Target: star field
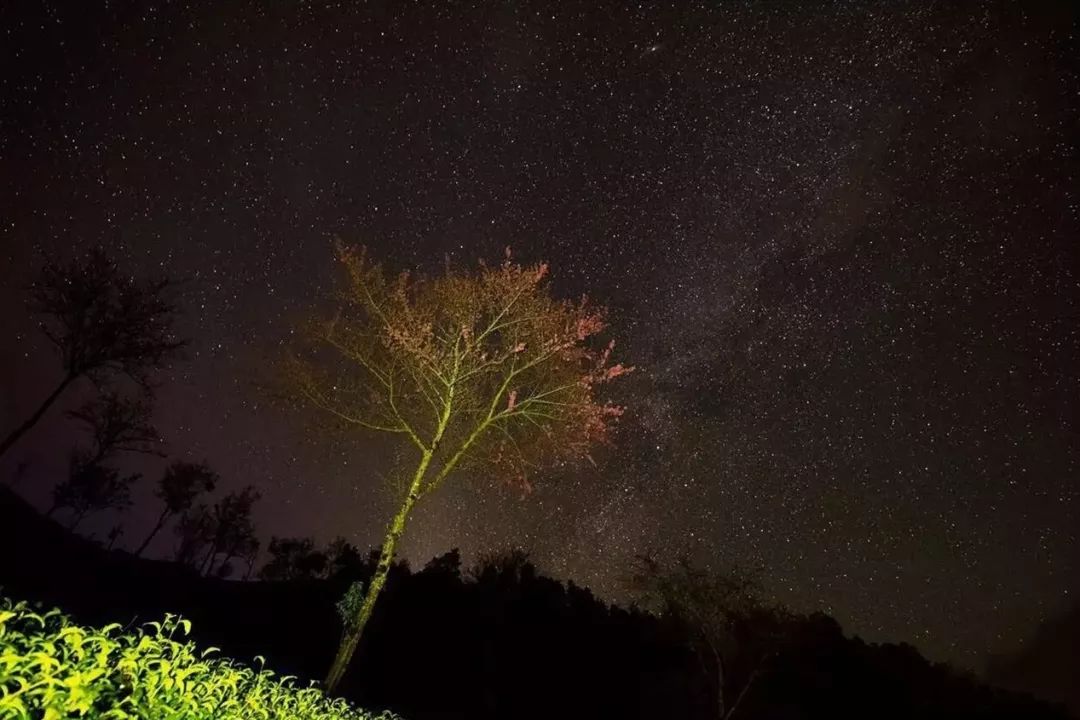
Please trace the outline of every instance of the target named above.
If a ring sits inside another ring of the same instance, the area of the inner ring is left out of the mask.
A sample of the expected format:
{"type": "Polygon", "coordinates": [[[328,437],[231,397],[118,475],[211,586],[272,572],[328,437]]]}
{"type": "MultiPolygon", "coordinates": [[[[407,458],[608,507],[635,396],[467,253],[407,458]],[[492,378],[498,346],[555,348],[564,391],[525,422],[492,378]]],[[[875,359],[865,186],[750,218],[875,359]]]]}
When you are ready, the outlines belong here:
{"type": "MultiPolygon", "coordinates": [[[[254,482],[264,492],[257,516],[262,532],[374,543],[389,512],[393,451],[374,438],[330,447],[262,399],[250,382],[287,336],[290,324],[332,287],[331,238],[363,241],[393,269],[498,258],[508,244],[522,260],[550,260],[557,293],[587,294],[610,307],[620,358],[640,367],[617,398],[629,408],[615,448],[597,454],[597,466],[558,469],[527,498],[469,481],[445,487],[418,511],[405,539],[405,555],[417,565],[456,545],[469,554],[513,544],[528,547],[542,568],[618,600],[634,552],[685,552],[709,567],[756,566],[771,595],[799,610],[824,609],[867,640],[908,640],[933,657],[976,667],[986,653],[1012,647],[1078,591],[1078,274],[1076,15],[1065,4],[989,3],[963,9],[937,3],[724,4],[522,3],[197,3],[7,4],[1,9],[0,246],[4,384],[0,407],[5,428],[25,414],[52,382],[46,349],[21,309],[23,286],[41,259],[102,243],[133,268],[185,277],[182,330],[194,340],[186,358],[164,376],[157,421],[174,455],[208,459],[232,487],[254,482]]],[[[52,416],[8,462],[29,462],[28,497],[45,498],[65,423],[52,416]]],[[[145,504],[129,515],[134,537],[157,511],[145,504]]]]}

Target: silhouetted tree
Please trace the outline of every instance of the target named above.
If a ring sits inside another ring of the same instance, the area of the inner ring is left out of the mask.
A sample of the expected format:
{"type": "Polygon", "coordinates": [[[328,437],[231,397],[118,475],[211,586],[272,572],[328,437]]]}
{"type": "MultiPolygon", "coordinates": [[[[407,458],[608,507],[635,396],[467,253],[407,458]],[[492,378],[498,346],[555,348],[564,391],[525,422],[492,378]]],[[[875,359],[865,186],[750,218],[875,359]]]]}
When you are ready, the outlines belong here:
{"type": "Polygon", "coordinates": [[[275,581],[305,579],[310,579],[325,576],[329,565],[329,559],[327,553],[316,550],[312,538],[286,538],[272,537],[268,547],[270,559],[259,572],[262,579],[275,581]]]}
{"type": "Polygon", "coordinates": [[[106,549],[111,550],[117,541],[124,533],[124,529],[122,524],[115,524],[109,531],[107,535],[107,541],[106,549]]]}
{"type": "Polygon", "coordinates": [[[209,508],[204,504],[198,504],[181,513],[174,529],[178,542],[175,557],[176,561],[194,566],[201,550],[208,545],[213,534],[213,516],[209,508]]]}
{"type": "Polygon", "coordinates": [[[122,453],[160,454],[160,436],[150,422],[151,404],[147,394],[131,399],[125,398],[112,390],[92,399],[69,415],[87,428],[91,440],[89,450],[74,450],[70,456],[68,477],[54,488],[51,514],[61,507],[71,508],[75,513],[70,529],[74,529],[88,513],[108,509],[122,509],[130,505],[130,487],[141,475],[125,475],[108,464],[122,453]]]}
{"type": "Polygon", "coordinates": [[[327,547],[326,553],[328,557],[328,576],[335,576],[345,573],[355,573],[363,564],[363,557],[356,547],[341,537],[336,537],[327,547]]]}
{"type": "Polygon", "coordinates": [[[0,442],[0,456],[7,452],[45,413],[70,385],[80,378],[89,377],[99,386],[116,377],[126,377],[148,388],[150,373],[164,364],[184,343],[173,335],[171,328],[177,309],[165,296],[172,283],[166,279],[140,281],[123,274],[101,250],[95,249],[86,256],[69,263],[49,263],[43,268],[31,289],[30,309],[44,317],[41,328],[60,356],[63,374],[56,386],[31,415],[0,442]]]}
{"type": "Polygon", "coordinates": [[[442,277],[411,279],[405,272],[392,282],[360,252],[339,246],[339,257],[348,277],[338,312],[328,321],[315,323],[308,340],[286,363],[292,392],[350,428],[383,432],[406,439],[417,455],[398,508],[387,529],[378,563],[354,623],[350,624],[325,681],[330,690],[339,684],[387,578],[397,543],[416,502],[439,486],[458,466],[471,464],[516,482],[526,492],[529,488],[528,470],[546,462],[587,457],[592,445],[607,438],[611,423],[622,414],[622,408],[597,401],[598,386],[627,372],[630,368],[608,364],[613,342],[597,350],[589,342],[606,327],[602,311],[583,300],[577,303],[554,300],[544,282],[548,266],[521,267],[508,259],[497,269],[481,265],[477,273],[447,271],[442,277]]]}
{"type": "Polygon", "coordinates": [[[455,548],[445,553],[430,560],[424,567],[423,572],[433,575],[437,575],[454,578],[461,578],[461,556],[458,548],[455,548]]]}
{"type": "Polygon", "coordinates": [[[474,564],[467,573],[469,578],[478,583],[490,582],[497,578],[510,578],[516,582],[520,580],[522,576],[534,572],[534,568],[529,559],[529,553],[524,548],[510,547],[500,550],[488,551],[479,553],[474,564]]]}
{"type": "Polygon", "coordinates": [[[130,505],[130,487],[140,476],[139,474],[123,475],[116,469],[99,462],[94,462],[78,451],[74,451],[69,460],[69,472],[67,478],[53,488],[53,503],[47,515],[51,516],[57,509],[70,508],[74,514],[68,530],[74,530],[89,513],[109,509],[122,509],[130,505]]]}
{"type": "Polygon", "coordinates": [[[261,548],[261,542],[253,536],[243,549],[244,551],[239,555],[245,564],[245,572],[243,577],[244,581],[250,579],[261,548]]]}
{"type": "Polygon", "coordinates": [[[792,616],[781,608],[763,603],[760,599],[760,586],[751,578],[737,569],[725,574],[707,572],[691,565],[684,557],[668,568],[652,557],[641,555],[629,579],[640,600],[657,613],[682,625],[693,640],[704,674],[713,678],[716,716],[722,720],[731,716],[760,672],[763,662],[777,649],[792,616]],[[753,667],[738,687],[730,679],[729,667],[737,656],[745,662],[751,659],[753,667]],[[726,699],[733,695],[730,707],[726,699]]]}
{"type": "Polygon", "coordinates": [[[251,515],[254,504],[261,496],[251,485],[239,491],[230,492],[215,504],[210,514],[211,520],[210,526],[211,530],[208,537],[208,550],[200,566],[200,572],[205,575],[212,570],[215,558],[220,553],[225,553],[227,561],[255,535],[251,515]]]}
{"type": "Polygon", "coordinates": [[[232,569],[231,560],[236,559],[244,559],[257,552],[260,543],[254,533],[254,528],[249,519],[248,521],[236,524],[230,532],[226,533],[221,552],[224,556],[215,575],[225,578],[231,575],[232,569]]]}
{"type": "Polygon", "coordinates": [[[111,389],[90,400],[79,408],[68,413],[69,417],[78,421],[90,433],[91,445],[86,461],[93,463],[104,462],[121,453],[135,453],[162,456],[162,438],[152,423],[152,399],[148,393],[144,392],[133,398],[125,397],[111,389]]]}
{"type": "Polygon", "coordinates": [[[193,505],[195,500],[202,494],[212,492],[221,478],[205,462],[195,463],[176,461],[169,465],[159,481],[155,494],[163,503],[163,509],[151,531],[134,554],[139,557],[170,517],[187,512],[193,505]]]}

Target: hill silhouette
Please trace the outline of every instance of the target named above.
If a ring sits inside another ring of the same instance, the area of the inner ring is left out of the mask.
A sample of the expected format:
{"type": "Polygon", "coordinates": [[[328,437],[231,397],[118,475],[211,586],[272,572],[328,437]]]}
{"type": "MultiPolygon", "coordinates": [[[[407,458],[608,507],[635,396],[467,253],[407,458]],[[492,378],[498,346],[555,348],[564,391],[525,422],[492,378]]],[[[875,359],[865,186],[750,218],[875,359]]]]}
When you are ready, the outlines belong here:
{"type": "MultiPolygon", "coordinates": [[[[462,571],[459,554],[453,550],[414,572],[401,562],[393,567],[386,595],[339,691],[365,708],[390,709],[414,720],[462,718],[716,718],[708,682],[682,628],[643,612],[604,604],[585,588],[544,577],[521,554],[492,559],[469,574],[462,571]]],[[[139,623],[172,611],[193,620],[196,639],[241,660],[262,654],[275,669],[304,678],[321,678],[342,632],[334,607],[352,582],[370,576],[374,562],[361,556],[326,579],[244,582],[202,577],[184,564],[137,559],[125,551],[108,551],[61,528],[5,488],[0,495],[0,579],[4,594],[59,606],[83,623],[139,623]]],[[[925,659],[910,645],[872,644],[845,637],[835,619],[818,614],[799,618],[786,627],[782,650],[751,661],[753,638],[744,638],[745,656],[729,672],[734,689],[747,688],[737,703],[729,702],[728,718],[1066,718],[1065,711],[1019,694],[991,688],[925,659]]]]}

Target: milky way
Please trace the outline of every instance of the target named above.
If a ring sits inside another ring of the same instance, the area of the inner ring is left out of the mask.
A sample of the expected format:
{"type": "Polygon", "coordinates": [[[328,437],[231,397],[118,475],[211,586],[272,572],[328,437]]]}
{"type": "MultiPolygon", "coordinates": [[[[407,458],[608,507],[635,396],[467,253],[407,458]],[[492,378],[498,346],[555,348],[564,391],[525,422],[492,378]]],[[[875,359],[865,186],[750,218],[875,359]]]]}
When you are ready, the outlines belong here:
{"type": "MultiPolygon", "coordinates": [[[[911,641],[931,655],[975,666],[986,652],[1011,647],[1078,589],[1078,283],[1076,18],[1065,4],[989,3],[962,12],[942,3],[628,5],[618,4],[205,3],[5,4],[1,11],[0,230],[3,424],[10,427],[45,393],[55,368],[21,308],[23,287],[40,260],[102,243],[134,270],[185,276],[183,330],[194,339],[187,358],[163,376],[158,419],[173,455],[209,459],[233,487],[255,482],[264,492],[257,519],[264,532],[374,542],[391,506],[390,449],[369,438],[331,447],[261,398],[251,383],[295,320],[332,286],[331,237],[362,241],[392,269],[426,268],[498,258],[507,244],[524,260],[550,260],[557,293],[586,293],[609,306],[620,358],[639,366],[618,399],[630,409],[616,447],[597,455],[597,465],[555,473],[524,499],[473,480],[442,489],[415,517],[405,548],[414,565],[457,545],[466,553],[524,545],[545,570],[622,599],[621,579],[636,552],[684,553],[716,570],[734,564],[758,569],[770,594],[799,610],[825,609],[866,639],[911,641]]],[[[4,464],[27,463],[23,494],[42,501],[62,462],[67,426],[57,411],[4,464]]],[[[156,512],[145,488],[143,503],[129,514],[130,537],[139,536],[156,512]]]]}

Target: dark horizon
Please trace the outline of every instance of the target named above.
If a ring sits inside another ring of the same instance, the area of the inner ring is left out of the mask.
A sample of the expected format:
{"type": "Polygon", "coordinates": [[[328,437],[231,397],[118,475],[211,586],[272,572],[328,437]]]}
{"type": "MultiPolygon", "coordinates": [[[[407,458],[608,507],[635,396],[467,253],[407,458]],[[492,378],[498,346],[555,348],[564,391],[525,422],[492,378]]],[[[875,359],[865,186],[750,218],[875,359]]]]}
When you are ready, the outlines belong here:
{"type": "MultiPolygon", "coordinates": [[[[329,448],[297,417],[272,407],[253,385],[298,315],[314,308],[334,283],[333,238],[362,242],[390,269],[430,269],[500,259],[507,245],[522,262],[549,261],[556,293],[609,305],[620,357],[639,368],[618,396],[628,413],[614,445],[589,464],[546,475],[527,498],[479,483],[447,485],[418,508],[402,552],[416,567],[456,546],[467,556],[512,545],[528,548],[541,568],[623,602],[622,576],[637,551],[683,552],[712,570],[735,564],[759,569],[769,596],[799,611],[823,610],[868,641],[908,641],[932,658],[979,670],[986,656],[1015,649],[1080,592],[1078,392],[1078,267],[1076,15],[1065,2],[1030,6],[996,2],[969,11],[922,3],[626,9],[620,4],[571,3],[552,15],[543,3],[465,9],[230,5],[5,5],[0,138],[0,316],[1,428],[17,425],[55,382],[60,370],[24,308],[26,286],[42,262],[103,245],[127,269],[182,278],[180,333],[193,339],[185,357],[162,375],[155,416],[172,457],[209,461],[231,490],[252,483],[264,493],[255,513],[259,532],[376,545],[394,503],[381,488],[392,456],[377,436],[329,448]]],[[[43,507],[76,433],[57,407],[0,465],[4,481],[25,461],[19,492],[43,507]]],[[[165,461],[138,462],[148,475],[126,516],[125,546],[138,542],[159,512],[149,492],[165,461]]],[[[100,535],[116,521],[110,516],[86,524],[100,535]]],[[[157,538],[150,554],[167,554],[172,537],[157,538]]]]}

